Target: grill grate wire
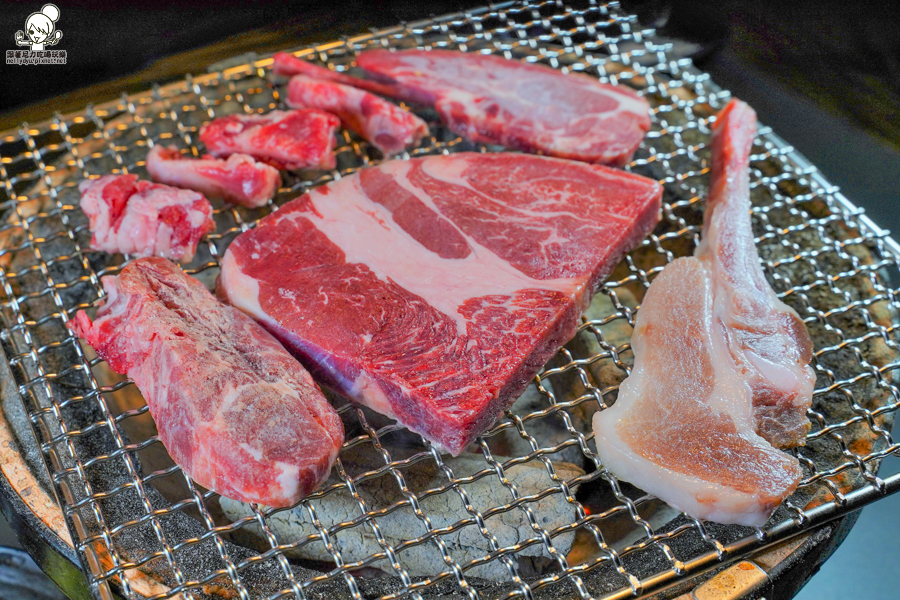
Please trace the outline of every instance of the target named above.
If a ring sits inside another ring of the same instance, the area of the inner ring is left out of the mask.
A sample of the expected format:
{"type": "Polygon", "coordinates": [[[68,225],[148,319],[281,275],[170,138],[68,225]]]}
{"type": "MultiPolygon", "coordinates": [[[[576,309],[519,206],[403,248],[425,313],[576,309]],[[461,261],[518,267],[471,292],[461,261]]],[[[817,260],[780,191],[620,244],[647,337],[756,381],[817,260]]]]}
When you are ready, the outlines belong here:
{"type": "MultiPolygon", "coordinates": [[[[806,473],[800,488],[763,528],[724,527],[679,515],[659,522],[659,503],[602,470],[582,415],[613,402],[618,384],[598,385],[598,370],[628,372],[632,351],[609,331],[631,328],[641,294],[667,262],[691,251],[699,233],[706,179],[710,120],[731,96],[616,5],[546,1],[501,4],[305,49],[297,54],[339,70],[350,68],[356,52],[376,47],[448,48],[494,53],[586,73],[639,90],[653,106],[653,127],[628,169],[656,178],[665,186],[663,221],[654,233],[624,260],[598,294],[609,306],[605,313],[588,315],[577,334],[584,344],[567,345],[534,381],[541,408],[508,415],[478,441],[479,471],[464,474],[423,440],[408,442],[401,427],[381,422],[367,410],[345,404],[338,410],[351,431],[335,469],[336,477],[300,505],[300,513],[316,532],[290,540],[272,530],[274,511],[253,505],[248,516],[232,521],[219,510],[217,495],[193,484],[164,454],[145,406],[129,380],[114,375],[65,329],[66,320],[104,297],[99,278],[119,272],[126,259],[88,251],[89,230],[78,206],[77,182],[111,172],[146,175],[143,161],[149,146],[172,143],[199,157],[196,134],[201,123],[225,114],[266,112],[281,106],[266,57],[150,90],[0,136],[0,267],[0,338],[96,597],[185,597],[290,598],[337,597],[425,598],[438,593],[468,597],[628,597],[646,594],[846,514],[900,488],[900,475],[877,476],[880,459],[899,450],[889,429],[900,398],[891,376],[900,364],[896,335],[898,296],[889,279],[896,276],[900,246],[825,180],[813,166],[767,128],[760,127],[752,164],[754,222],[766,272],[783,299],[796,308],[813,333],[818,377],[807,446],[795,451],[806,473]],[[392,543],[381,519],[407,510],[423,532],[413,539],[392,543]],[[356,517],[327,527],[322,521],[328,498],[343,492],[355,499],[356,517]],[[545,529],[537,503],[554,497],[574,515],[566,525],[545,529]],[[513,470],[525,464],[541,468],[547,482],[538,493],[522,493],[513,470]],[[448,526],[425,505],[430,498],[454,497],[465,511],[448,526]],[[462,561],[452,535],[466,531],[490,548],[483,557],[462,561]],[[332,561],[311,572],[287,555],[305,547],[322,547],[332,561]],[[443,571],[424,576],[410,574],[413,553],[426,550],[438,553],[443,571]],[[344,557],[348,532],[371,537],[379,549],[360,560],[344,557]],[[513,514],[530,534],[510,545],[498,537],[497,523],[513,514]],[[376,506],[359,489],[381,480],[396,490],[396,502],[376,506]],[[410,476],[428,465],[444,482],[432,489],[418,489],[410,476]],[[470,487],[485,479],[496,488],[496,502],[485,509],[470,487]],[[581,456],[591,468],[569,477],[560,474],[561,457],[581,456]],[[540,549],[548,561],[533,573],[518,560],[527,548],[540,549]],[[503,565],[503,581],[486,584],[472,573],[489,564],[503,565]],[[379,466],[361,471],[348,456],[355,450],[377,456],[379,466]],[[539,425],[552,420],[566,435],[545,445],[539,425]],[[526,450],[503,457],[498,440],[516,437],[526,450]],[[392,583],[379,588],[366,576],[372,566],[388,572],[392,583]],[[257,532],[256,552],[241,551],[241,533],[257,532]],[[201,525],[187,533],[175,524],[180,514],[201,525]],[[580,552],[564,550],[571,533],[580,552]],[[155,572],[155,586],[140,575],[141,570],[155,572]],[[133,538],[150,545],[137,552],[133,538]]],[[[345,176],[379,160],[379,154],[354,135],[340,131],[336,170],[307,180],[290,175],[272,203],[258,210],[215,204],[216,231],[206,237],[187,271],[211,283],[228,242],[280,205],[316,185],[345,176]]],[[[443,128],[433,113],[420,109],[433,131],[409,156],[489,149],[463,140],[443,128]]]]}

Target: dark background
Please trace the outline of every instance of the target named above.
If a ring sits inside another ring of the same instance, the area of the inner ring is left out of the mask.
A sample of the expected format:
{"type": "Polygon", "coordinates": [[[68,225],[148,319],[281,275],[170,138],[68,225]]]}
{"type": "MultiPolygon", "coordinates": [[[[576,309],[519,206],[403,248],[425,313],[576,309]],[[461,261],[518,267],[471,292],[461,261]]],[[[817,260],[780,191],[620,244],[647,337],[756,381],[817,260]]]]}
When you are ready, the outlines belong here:
{"type": "MultiPolygon", "coordinates": [[[[482,5],[484,1],[442,0],[425,2],[368,0],[291,2],[224,0],[163,0],[90,2],[82,0],[56,0],[61,14],[56,26],[65,35],[53,49],[66,49],[67,65],[3,65],[3,85],[0,89],[0,113],[87,86],[142,71],[152,71],[157,81],[175,78],[186,71],[204,71],[192,54],[175,61],[162,59],[175,54],[200,48],[231,37],[230,42],[212,50],[212,62],[251,50],[262,42],[268,47],[274,41],[285,47],[333,39],[341,35],[365,32],[370,27],[387,27],[400,22],[482,5]]],[[[17,49],[14,38],[16,30],[23,30],[28,15],[39,10],[48,0],[0,1],[0,40],[6,41],[0,50],[17,49]]]]}

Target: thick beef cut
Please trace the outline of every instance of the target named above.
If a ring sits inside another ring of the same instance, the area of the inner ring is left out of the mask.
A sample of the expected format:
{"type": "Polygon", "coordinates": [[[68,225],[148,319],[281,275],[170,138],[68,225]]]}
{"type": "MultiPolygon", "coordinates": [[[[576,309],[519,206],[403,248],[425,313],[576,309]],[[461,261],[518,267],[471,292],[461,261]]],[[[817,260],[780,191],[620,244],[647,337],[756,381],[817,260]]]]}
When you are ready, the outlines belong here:
{"type": "Polygon", "coordinates": [[[214,157],[226,157],[236,153],[247,154],[278,168],[289,169],[333,169],[336,164],[334,149],[336,141],[334,133],[341,122],[336,116],[317,109],[304,109],[285,111],[275,110],[263,115],[231,115],[217,118],[201,128],[199,138],[214,157]]]}
{"type": "Polygon", "coordinates": [[[200,159],[183,157],[175,146],[165,147],[157,144],[148,154],[146,164],[148,172],[155,181],[197,191],[211,197],[219,197],[231,202],[249,207],[258,207],[264,205],[273,196],[281,182],[280,174],[276,168],[257,161],[247,154],[231,154],[226,161],[207,155],[200,159]]]}
{"type": "Polygon", "coordinates": [[[626,250],[636,245],[657,223],[662,189],[654,180],[599,166],[531,155],[465,153],[400,161],[390,161],[313,190],[263,220],[258,227],[235,238],[223,259],[218,289],[232,304],[254,316],[279,338],[321,382],[414,430],[456,455],[496,420],[558,348],[574,335],[578,320],[595,290],[626,250]]]}
{"type": "Polygon", "coordinates": [[[281,507],[295,504],[327,478],[343,440],[343,423],[302,366],[266,331],[243,313],[218,301],[199,281],[186,275],[175,264],[160,258],[145,258],[128,264],[118,277],[103,277],[102,284],[109,295],[93,323],[82,310],[71,325],[116,372],[128,374],[144,395],[162,441],[174,461],[196,482],[232,499],[281,507]]]}
{"type": "Polygon", "coordinates": [[[290,80],[287,91],[286,104],[293,108],[315,108],[329,112],[339,117],[344,125],[366,139],[388,157],[418,143],[421,138],[428,133],[428,127],[420,118],[404,109],[366,91],[332,81],[297,75],[290,80]]]}
{"type": "Polygon", "coordinates": [[[627,87],[603,84],[593,77],[574,73],[566,74],[543,65],[505,59],[497,56],[441,50],[406,50],[402,51],[372,50],[361,53],[357,62],[360,67],[388,84],[387,90],[395,97],[434,105],[444,122],[456,133],[478,142],[500,144],[514,149],[589,162],[617,165],[626,164],[650,127],[649,104],[627,87]]]}
{"type": "Polygon", "coordinates": [[[89,226],[92,236],[90,248],[106,252],[132,254],[139,256],[157,256],[181,260],[191,260],[202,236],[214,229],[211,204],[201,193],[141,180],[135,175],[107,175],[95,180],[84,180],[78,185],[81,193],[80,206],[89,219],[89,226]]]}

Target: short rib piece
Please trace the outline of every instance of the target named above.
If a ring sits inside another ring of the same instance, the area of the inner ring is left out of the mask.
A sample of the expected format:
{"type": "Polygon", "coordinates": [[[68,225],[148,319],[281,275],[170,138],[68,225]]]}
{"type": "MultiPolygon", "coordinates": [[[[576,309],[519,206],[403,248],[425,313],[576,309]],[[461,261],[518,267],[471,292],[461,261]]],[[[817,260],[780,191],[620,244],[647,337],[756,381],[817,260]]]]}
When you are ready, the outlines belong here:
{"type": "Polygon", "coordinates": [[[78,185],[81,195],[80,206],[89,219],[92,234],[91,248],[110,253],[133,254],[139,256],[154,256],[187,261],[192,259],[201,237],[214,229],[211,203],[200,193],[141,180],[135,175],[107,175],[95,180],[84,180],[78,185]]]}
{"type": "Polygon", "coordinates": [[[293,77],[288,84],[286,104],[292,108],[314,108],[326,111],[339,117],[345,126],[369,141],[386,156],[394,155],[418,143],[421,138],[428,133],[428,127],[420,118],[406,110],[368,92],[339,83],[298,75],[293,77]]]}
{"type": "Polygon", "coordinates": [[[284,52],[274,53],[272,68],[275,73],[287,76],[302,75],[319,80],[331,81],[361,89],[377,94],[392,97],[398,95],[398,90],[391,86],[374,81],[358,78],[334,71],[322,66],[317,65],[284,52]]]}
{"type": "Polygon", "coordinates": [[[209,153],[216,157],[226,157],[236,153],[247,154],[280,169],[333,169],[336,164],[334,153],[336,139],[334,134],[341,122],[336,116],[316,109],[284,111],[275,110],[263,115],[233,115],[216,118],[201,128],[199,138],[206,146],[209,153]]]}
{"type": "Polygon", "coordinates": [[[267,203],[274,195],[281,183],[280,175],[277,169],[271,166],[257,161],[247,154],[231,154],[226,161],[207,155],[201,159],[185,158],[174,146],[166,148],[157,144],[147,155],[147,170],[153,180],[157,182],[197,191],[209,197],[218,197],[233,203],[249,207],[258,207],[267,203]]]}

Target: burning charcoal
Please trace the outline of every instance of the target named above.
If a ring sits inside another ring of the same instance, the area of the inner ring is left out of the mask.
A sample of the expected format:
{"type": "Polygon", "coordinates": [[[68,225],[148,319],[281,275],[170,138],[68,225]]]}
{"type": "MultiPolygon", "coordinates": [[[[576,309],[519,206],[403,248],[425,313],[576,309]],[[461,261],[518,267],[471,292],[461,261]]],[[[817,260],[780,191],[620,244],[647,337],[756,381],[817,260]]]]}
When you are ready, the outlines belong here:
{"type": "MultiPolygon", "coordinates": [[[[581,369],[569,368],[544,380],[544,385],[552,388],[557,403],[578,402],[572,406],[565,408],[571,419],[572,424],[581,434],[590,434],[592,417],[600,404],[589,396],[592,390],[585,385],[582,375],[586,378],[591,387],[599,392],[619,385],[628,374],[611,356],[608,348],[612,346],[620,351],[630,342],[632,327],[623,316],[602,325],[603,320],[619,312],[608,295],[599,292],[594,298],[585,315],[585,320],[595,322],[595,326],[581,330],[565,347],[568,354],[560,352],[551,361],[547,368],[556,369],[564,367],[570,363],[570,359],[582,361],[600,355],[604,357],[583,365],[581,369]],[[596,331],[600,331],[604,345],[600,343],[596,331]]],[[[526,425],[526,429],[543,445],[550,445],[574,436],[565,429],[563,419],[557,415],[553,422],[547,416],[540,420],[548,423],[543,430],[535,429],[545,435],[546,443],[532,431],[531,420],[526,425]]],[[[535,399],[526,392],[513,407],[513,413],[523,414],[546,408],[549,403],[536,394],[539,405],[535,403],[535,399]]],[[[513,438],[521,438],[515,429],[504,433],[512,449],[510,453],[531,451],[526,439],[516,442],[513,438]]],[[[620,304],[633,308],[637,303],[632,294],[623,288],[617,288],[616,293],[620,304]]],[[[577,445],[563,451],[564,460],[581,464],[584,456],[577,445]],[[571,455],[577,452],[582,458],[577,463],[571,455]]],[[[619,360],[630,366],[631,354],[629,349],[619,360]]],[[[612,399],[608,396],[603,399],[608,402],[612,399]]]]}
{"type": "MultiPolygon", "coordinates": [[[[627,375],[626,371],[610,357],[591,363],[587,368],[593,383],[599,390],[619,385],[627,375]]],[[[618,352],[622,351],[624,346],[630,344],[633,328],[625,317],[620,316],[603,325],[599,325],[593,328],[601,332],[603,341],[606,345],[616,348],[618,352]]],[[[598,294],[584,315],[587,320],[599,323],[618,312],[610,297],[604,294],[598,294]]],[[[577,338],[585,347],[576,356],[583,357],[609,353],[600,343],[595,332],[589,329],[582,332],[577,338]]],[[[619,304],[634,309],[638,304],[633,295],[625,288],[620,288],[615,291],[619,304]]],[[[630,367],[633,361],[630,347],[624,356],[619,355],[619,361],[630,367]]]]}
{"type": "MultiPolygon", "coordinates": [[[[473,519],[457,490],[450,488],[427,496],[423,492],[447,487],[447,476],[430,456],[401,470],[407,486],[419,498],[419,506],[435,529],[448,527],[460,521],[473,519]]],[[[354,487],[369,511],[380,510],[407,501],[393,474],[389,472],[363,480],[358,476],[385,466],[378,452],[366,443],[342,453],[341,464],[355,480],[354,487]]],[[[486,475],[472,482],[460,484],[473,508],[483,514],[491,508],[513,503],[514,498],[482,456],[472,454],[443,460],[457,479],[486,471],[486,475]]],[[[308,509],[301,505],[291,510],[275,512],[267,517],[268,526],[282,544],[294,543],[311,536],[318,538],[293,549],[288,556],[331,562],[332,556],[318,539],[319,532],[314,525],[308,509]]],[[[344,485],[321,497],[308,500],[323,527],[328,529],[362,515],[358,501],[344,485]]],[[[537,537],[523,509],[517,507],[485,518],[485,525],[501,549],[537,537]]],[[[394,547],[427,534],[426,526],[407,504],[374,519],[387,543],[394,547]]],[[[370,523],[360,523],[329,535],[345,562],[358,561],[383,550],[370,523]]],[[[442,540],[453,559],[462,565],[492,552],[489,540],[484,537],[476,524],[472,523],[454,531],[434,538],[442,540]]],[[[433,576],[449,569],[434,540],[400,550],[398,559],[410,576],[433,576]]],[[[570,523],[577,518],[575,505],[566,501],[562,493],[553,493],[527,505],[541,527],[548,531],[570,523]]],[[[519,497],[537,494],[545,489],[557,487],[541,461],[535,461],[505,469],[505,478],[516,487],[519,497]]],[[[465,571],[466,576],[494,580],[510,579],[509,571],[503,561],[497,559],[465,571]]],[[[536,562],[551,563],[543,544],[537,543],[521,549],[511,556],[526,558],[525,569],[531,570],[536,562]]],[[[222,497],[219,502],[227,518],[237,520],[254,514],[249,505],[222,497]]],[[[580,468],[557,462],[554,469],[560,478],[570,480],[583,474],[580,468]]],[[[552,538],[554,547],[564,555],[571,549],[574,533],[565,533],[552,538]]],[[[248,532],[256,543],[262,543],[258,526],[250,524],[248,532]]],[[[342,482],[335,470],[323,489],[342,482]]],[[[389,562],[382,560],[371,565],[391,573],[389,562]]],[[[497,456],[500,464],[509,459],[497,456]]]]}
{"type": "MultiPolygon", "coordinates": [[[[541,417],[524,421],[525,432],[534,439],[540,448],[554,447],[576,437],[566,427],[563,417],[555,412],[541,417]]],[[[510,456],[526,456],[534,451],[529,440],[520,434],[515,426],[504,429],[496,435],[487,437],[492,452],[510,456]]],[[[535,385],[530,385],[510,408],[510,412],[524,419],[527,415],[547,409],[550,405],[549,399],[539,391],[535,385]]],[[[547,456],[553,460],[581,466],[586,459],[578,445],[569,445],[558,452],[547,456]]],[[[582,434],[588,429],[580,423],[572,423],[582,434]]]]}
{"type": "MultiPolygon", "coordinates": [[[[583,397],[589,392],[576,369],[570,369],[546,379],[544,385],[553,389],[557,402],[571,402],[582,399],[576,406],[566,409],[576,430],[585,435],[590,433],[592,415],[598,409],[598,402],[583,397]]],[[[604,344],[620,350],[630,342],[632,327],[623,316],[604,324],[583,330],[565,346],[572,358],[577,360],[609,353],[606,346],[601,345],[595,330],[601,331],[604,344]]],[[[542,447],[553,447],[575,437],[566,427],[561,415],[555,413],[525,422],[525,430],[542,447]]],[[[584,366],[585,375],[592,386],[600,391],[620,384],[628,374],[608,355],[584,366]]],[[[487,439],[493,451],[510,456],[523,456],[533,451],[529,440],[521,436],[517,428],[510,427],[487,439]]],[[[534,385],[528,387],[510,409],[513,414],[523,417],[546,409],[551,405],[549,400],[534,385]]],[[[618,310],[608,295],[600,293],[593,300],[585,315],[586,320],[600,323],[609,316],[617,314],[618,310]]],[[[585,457],[578,445],[571,445],[550,457],[577,465],[583,465],[585,457]]],[[[625,288],[617,288],[616,293],[619,303],[632,309],[638,304],[633,295],[625,288]]],[[[569,364],[569,358],[561,352],[551,361],[550,368],[558,368],[569,364]]],[[[630,366],[631,355],[630,350],[618,359],[630,366]]]]}

